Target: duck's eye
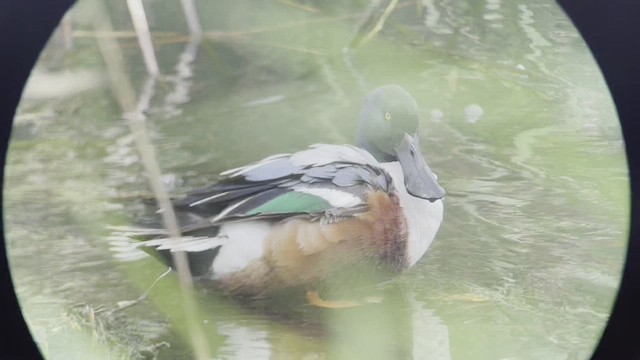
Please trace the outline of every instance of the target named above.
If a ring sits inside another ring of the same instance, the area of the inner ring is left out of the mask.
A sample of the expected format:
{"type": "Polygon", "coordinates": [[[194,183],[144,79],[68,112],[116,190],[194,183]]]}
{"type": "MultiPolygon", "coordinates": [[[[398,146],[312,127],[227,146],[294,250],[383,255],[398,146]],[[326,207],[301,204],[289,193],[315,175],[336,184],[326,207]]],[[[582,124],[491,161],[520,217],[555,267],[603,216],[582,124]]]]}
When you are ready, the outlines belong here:
{"type": "Polygon", "coordinates": [[[390,121],[391,119],[391,114],[388,112],[386,112],[384,117],[386,121],[390,121]]]}

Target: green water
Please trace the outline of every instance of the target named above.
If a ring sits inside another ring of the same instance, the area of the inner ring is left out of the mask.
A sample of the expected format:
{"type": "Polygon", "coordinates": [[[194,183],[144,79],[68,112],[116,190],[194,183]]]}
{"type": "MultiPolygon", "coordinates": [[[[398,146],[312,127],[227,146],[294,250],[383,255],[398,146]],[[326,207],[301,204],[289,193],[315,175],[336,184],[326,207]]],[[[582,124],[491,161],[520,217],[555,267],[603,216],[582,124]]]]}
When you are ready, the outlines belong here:
{"type": "MultiPolygon", "coordinates": [[[[147,9],[162,75],[147,110],[148,124],[169,191],[180,193],[215,180],[218,172],[276,153],[291,152],[316,142],[351,143],[362,96],[380,84],[398,83],[411,92],[420,104],[423,152],[447,193],[444,222],[425,258],[397,280],[373,291],[381,302],[350,310],[322,311],[305,306],[289,311],[238,302],[201,289],[197,294],[202,324],[215,359],[584,359],[589,356],[610,314],[625,254],[628,219],[628,180],[622,140],[616,114],[604,82],[583,41],[555,3],[504,2],[400,1],[379,34],[353,51],[342,52],[355,34],[368,2],[274,1],[202,1],[197,4],[202,25],[209,35],[199,45],[194,61],[179,68],[194,71],[191,78],[182,78],[176,67],[185,51],[187,27],[178,2],[149,1],[147,9]]],[[[75,35],[71,51],[64,53],[54,38],[43,55],[15,121],[6,170],[4,218],[13,278],[28,323],[43,353],[51,359],[123,358],[154,354],[154,345],[168,343],[155,349],[160,360],[191,357],[175,275],[161,280],[144,303],[89,324],[86,317],[74,316],[76,303],[113,310],[119,301],[136,299],[165,269],[151,258],[128,264],[114,260],[106,239],[108,225],[130,225],[139,218],[149,187],[132,138],[110,89],[90,21],[91,9],[81,1],[71,13],[75,35]]],[[[140,95],[147,77],[135,37],[119,39],[127,60],[128,75],[140,95]]],[[[124,2],[110,4],[110,13],[116,30],[132,30],[124,2]]]]}

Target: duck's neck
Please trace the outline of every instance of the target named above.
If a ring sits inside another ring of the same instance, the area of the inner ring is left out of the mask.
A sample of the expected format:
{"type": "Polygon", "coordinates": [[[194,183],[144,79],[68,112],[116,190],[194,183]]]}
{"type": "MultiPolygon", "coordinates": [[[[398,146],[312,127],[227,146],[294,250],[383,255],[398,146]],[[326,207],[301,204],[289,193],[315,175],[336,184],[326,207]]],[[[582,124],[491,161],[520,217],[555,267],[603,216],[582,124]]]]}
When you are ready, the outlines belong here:
{"type": "Polygon", "coordinates": [[[388,154],[381,151],[376,147],[372,145],[368,142],[361,139],[357,139],[357,145],[371,154],[375,159],[381,163],[385,163],[389,162],[398,161],[397,157],[394,155],[388,154]]]}

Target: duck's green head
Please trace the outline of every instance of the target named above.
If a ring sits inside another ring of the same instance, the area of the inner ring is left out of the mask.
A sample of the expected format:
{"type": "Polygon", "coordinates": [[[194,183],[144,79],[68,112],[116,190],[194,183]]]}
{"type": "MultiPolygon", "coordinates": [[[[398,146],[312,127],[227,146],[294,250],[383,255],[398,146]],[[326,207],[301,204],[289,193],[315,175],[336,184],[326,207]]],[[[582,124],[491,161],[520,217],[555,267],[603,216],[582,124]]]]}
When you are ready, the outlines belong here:
{"type": "Polygon", "coordinates": [[[371,153],[378,161],[383,162],[399,161],[403,171],[406,191],[414,196],[434,201],[443,198],[445,193],[427,164],[420,150],[419,137],[417,132],[419,123],[418,109],[416,101],[408,92],[398,85],[385,85],[373,91],[366,98],[360,116],[356,137],[357,145],[371,153]]]}

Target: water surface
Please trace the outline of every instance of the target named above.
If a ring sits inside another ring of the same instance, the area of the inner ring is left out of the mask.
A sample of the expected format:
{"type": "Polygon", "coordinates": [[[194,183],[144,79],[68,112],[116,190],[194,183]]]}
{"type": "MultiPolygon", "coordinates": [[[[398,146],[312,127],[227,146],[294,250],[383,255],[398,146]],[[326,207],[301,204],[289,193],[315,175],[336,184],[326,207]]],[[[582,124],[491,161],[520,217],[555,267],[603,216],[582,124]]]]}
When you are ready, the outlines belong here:
{"type": "MultiPolygon", "coordinates": [[[[205,290],[197,292],[203,326],[216,359],[414,358],[419,359],[586,359],[606,324],[619,282],[625,252],[628,221],[628,178],[619,125],[608,91],[587,47],[560,9],[552,1],[530,4],[523,2],[400,1],[378,35],[346,53],[368,8],[366,2],[230,1],[198,2],[199,16],[207,35],[199,45],[189,49],[186,26],[178,2],[153,1],[146,4],[162,75],[151,88],[153,95],[147,110],[148,124],[167,186],[176,195],[215,180],[219,172],[277,153],[295,151],[314,143],[352,143],[362,96],[386,82],[400,84],[412,93],[420,105],[423,152],[447,193],[444,223],[427,255],[405,275],[373,291],[383,302],[348,311],[321,311],[304,306],[289,312],[234,301],[205,290]]],[[[118,302],[137,298],[165,269],[151,258],[134,263],[118,263],[109,250],[107,225],[133,225],[141,216],[144,198],[151,193],[132,137],[111,92],[90,20],[89,6],[81,2],[70,12],[75,37],[68,53],[54,37],[37,66],[16,118],[8,157],[4,199],[6,238],[13,278],[27,322],[43,354],[52,359],[121,358],[188,358],[190,354],[175,275],[161,280],[144,303],[106,317],[118,302]]],[[[119,42],[127,58],[128,75],[140,95],[148,81],[136,40],[123,32],[119,42]]],[[[125,3],[110,4],[109,12],[116,30],[132,30],[125,3]]]]}

